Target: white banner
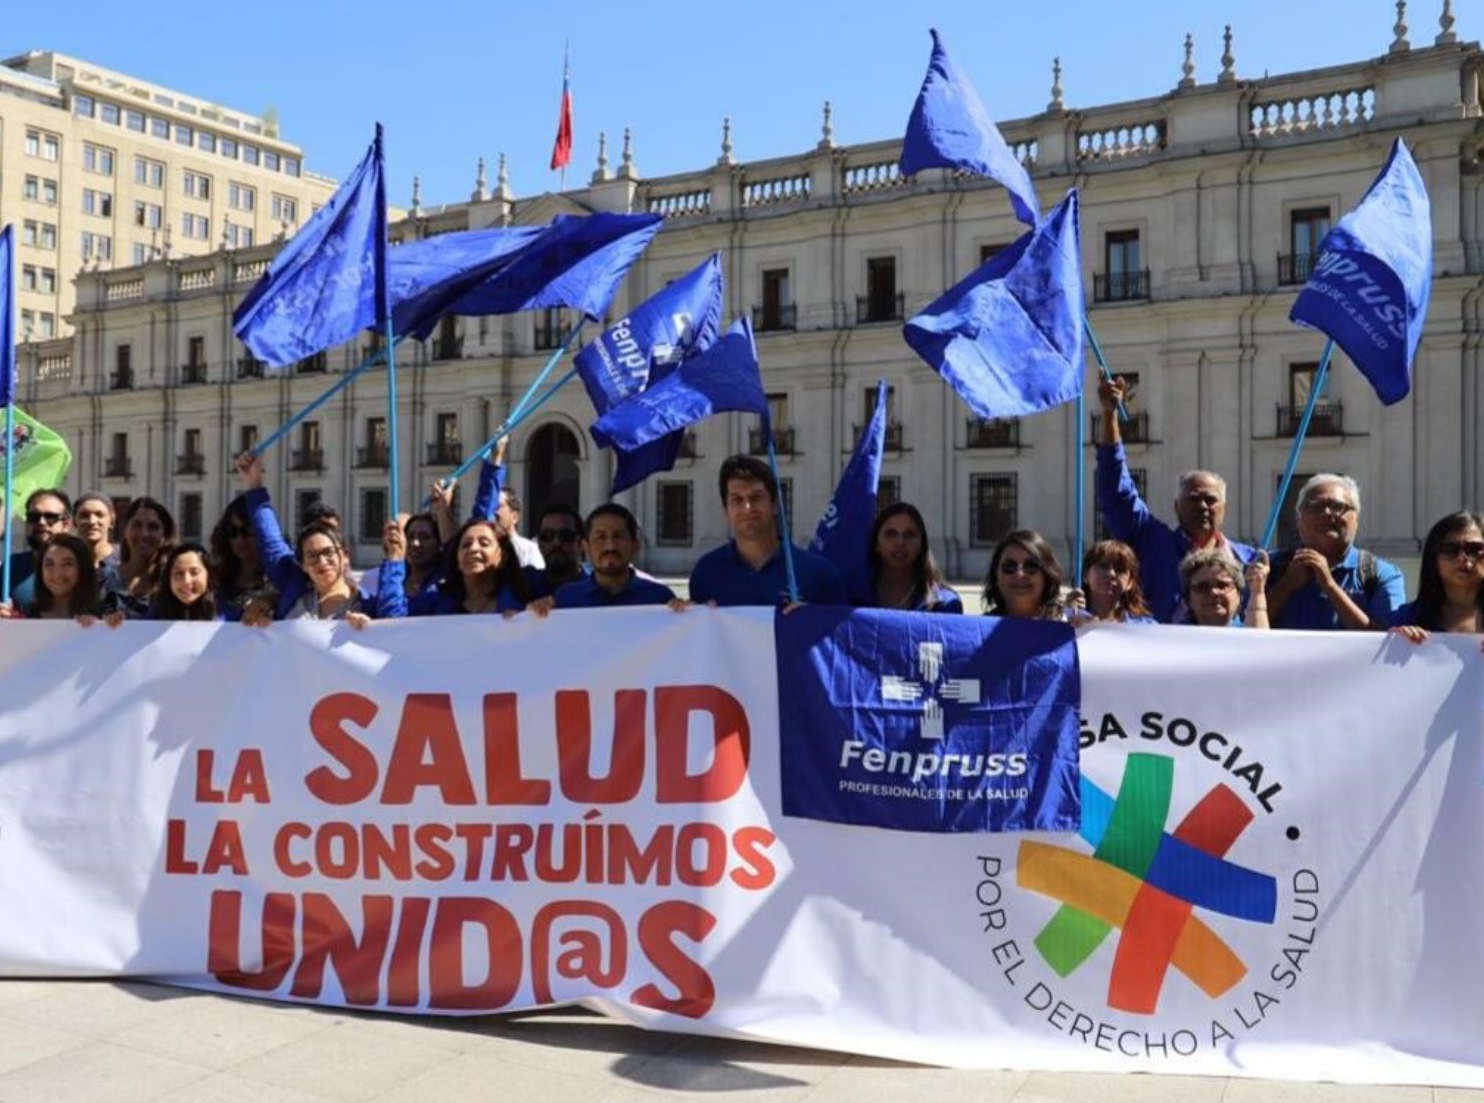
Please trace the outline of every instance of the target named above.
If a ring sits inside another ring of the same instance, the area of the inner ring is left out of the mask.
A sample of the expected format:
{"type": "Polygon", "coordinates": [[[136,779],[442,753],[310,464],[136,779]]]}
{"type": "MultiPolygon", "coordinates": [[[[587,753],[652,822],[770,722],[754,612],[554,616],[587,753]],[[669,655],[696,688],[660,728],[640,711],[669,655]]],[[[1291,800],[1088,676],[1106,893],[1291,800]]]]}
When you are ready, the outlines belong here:
{"type": "Polygon", "coordinates": [[[145,976],[240,994],[408,1012],[483,1013],[580,1000],[640,1024],[959,1066],[1163,1072],[1484,1086],[1484,941],[1475,933],[1484,909],[1484,663],[1477,638],[1442,638],[1420,648],[1378,635],[1316,635],[1173,628],[1098,628],[1082,636],[1084,825],[1080,835],[921,835],[783,818],[779,811],[776,677],[770,612],[660,609],[375,624],[365,632],[302,621],[256,632],[229,625],[8,625],[0,639],[0,974],[145,976]]]}

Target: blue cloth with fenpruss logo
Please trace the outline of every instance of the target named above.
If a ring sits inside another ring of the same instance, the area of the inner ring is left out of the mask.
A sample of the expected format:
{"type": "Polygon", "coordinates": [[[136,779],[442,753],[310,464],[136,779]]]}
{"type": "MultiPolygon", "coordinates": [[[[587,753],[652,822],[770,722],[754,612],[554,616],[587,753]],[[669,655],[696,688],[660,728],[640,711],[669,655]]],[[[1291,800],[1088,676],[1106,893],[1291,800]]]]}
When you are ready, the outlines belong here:
{"type": "Polygon", "coordinates": [[[933,832],[1071,831],[1081,826],[1079,750],[1080,675],[1074,631],[1065,623],[989,617],[939,617],[925,614],[803,606],[776,618],[783,812],[791,816],[902,830],[933,832]]]}

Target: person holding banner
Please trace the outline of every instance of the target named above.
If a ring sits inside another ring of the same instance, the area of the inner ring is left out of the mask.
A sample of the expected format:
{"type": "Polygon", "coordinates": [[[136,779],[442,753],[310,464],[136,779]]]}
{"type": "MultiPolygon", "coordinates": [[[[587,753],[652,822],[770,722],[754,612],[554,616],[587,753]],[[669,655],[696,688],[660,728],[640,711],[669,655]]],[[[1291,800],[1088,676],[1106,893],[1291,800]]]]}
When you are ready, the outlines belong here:
{"type": "Polygon", "coordinates": [[[265,574],[247,507],[245,495],[239,495],[231,501],[210,535],[211,561],[216,582],[215,605],[227,622],[239,622],[256,599],[265,598],[276,606],[277,596],[265,574]]]}
{"type": "Polygon", "coordinates": [[[993,552],[982,595],[985,613],[992,616],[1050,620],[1071,620],[1077,615],[1064,602],[1061,594],[1064,575],[1048,542],[1034,530],[1017,530],[1003,538],[993,552]]]}
{"type": "Polygon", "coordinates": [[[1207,627],[1246,627],[1265,630],[1269,628],[1265,589],[1269,571],[1267,556],[1261,551],[1244,567],[1222,549],[1206,548],[1191,552],[1179,565],[1182,604],[1189,610],[1183,623],[1207,627]],[[1244,616],[1242,601],[1245,581],[1248,598],[1244,616]]]}
{"type": "Polygon", "coordinates": [[[1392,631],[1414,643],[1425,642],[1430,632],[1484,634],[1484,514],[1465,510],[1450,514],[1433,525],[1424,541],[1417,599],[1402,606],[1392,617],[1392,631]]]}
{"type": "Polygon", "coordinates": [[[26,549],[12,554],[10,562],[12,593],[12,608],[23,611],[35,599],[35,576],[40,560],[41,550],[52,536],[72,531],[71,503],[65,492],[59,489],[37,489],[28,494],[25,503],[25,534],[26,549]]]}
{"type": "Polygon", "coordinates": [[[585,608],[609,608],[669,604],[677,600],[671,588],[655,580],[640,575],[633,565],[642,544],[638,521],[630,511],[622,505],[610,502],[598,506],[590,512],[584,523],[584,547],[593,571],[558,588],[555,593],[555,606],[560,609],[585,608]]]}
{"type": "Polygon", "coordinates": [[[906,502],[896,502],[879,512],[872,527],[869,541],[868,562],[873,583],[874,608],[960,614],[964,611],[962,601],[948,585],[930,550],[924,519],[916,506],[906,502]]]}
{"type": "MultiPolygon", "coordinates": [[[[387,615],[433,616],[490,613],[511,614],[524,610],[534,597],[531,581],[521,565],[513,545],[496,521],[474,517],[464,523],[450,543],[447,562],[442,577],[426,584],[418,594],[409,599],[398,593],[387,615]]],[[[400,524],[390,520],[383,540],[388,564],[401,563],[406,553],[406,539],[400,524]]],[[[549,599],[536,612],[543,617],[550,608],[549,599]]]]}
{"type": "Polygon", "coordinates": [[[1229,539],[1221,532],[1226,512],[1226,482],[1216,473],[1197,469],[1181,474],[1174,506],[1178,524],[1169,527],[1151,512],[1133,480],[1124,452],[1117,411],[1126,394],[1123,379],[1110,379],[1099,384],[1103,442],[1098,445],[1095,481],[1097,505],[1109,535],[1132,546],[1140,562],[1142,587],[1157,621],[1175,623],[1185,611],[1181,597],[1180,563],[1192,551],[1210,548],[1223,551],[1244,566],[1253,559],[1258,549],[1229,539]]]}
{"type": "Polygon", "coordinates": [[[1270,621],[1275,628],[1304,630],[1379,629],[1388,625],[1393,612],[1405,602],[1405,582],[1400,568],[1354,545],[1360,517],[1359,485],[1349,476],[1326,473],[1311,477],[1300,490],[1295,511],[1301,544],[1298,548],[1279,552],[1274,558],[1267,596],[1270,621]]]}
{"type": "Polygon", "coordinates": [[[104,609],[118,609],[130,617],[146,617],[156,595],[160,564],[163,558],[176,543],[177,529],[173,517],[163,504],[147,495],[132,500],[126,509],[122,520],[120,564],[118,572],[119,589],[110,594],[104,609]]]}
{"type": "Polygon", "coordinates": [[[199,543],[183,543],[170,550],[162,565],[159,594],[151,611],[150,619],[164,621],[221,621],[227,619],[218,609],[209,552],[199,543]]]}
{"type": "Polygon", "coordinates": [[[64,532],[52,535],[41,547],[39,570],[36,574],[34,596],[19,616],[36,619],[95,619],[100,613],[96,570],[90,546],[75,534],[64,532]]]}
{"type": "Polygon", "coordinates": [[[1102,540],[1093,544],[1083,557],[1080,591],[1074,591],[1073,602],[1080,601],[1094,620],[1135,624],[1155,624],[1139,582],[1139,560],[1132,548],[1119,540],[1102,540]]]}
{"type": "Polygon", "coordinates": [[[88,491],[80,495],[73,504],[74,527],[77,533],[92,549],[100,590],[115,589],[120,551],[111,541],[116,518],[112,500],[102,492],[88,491]]]}

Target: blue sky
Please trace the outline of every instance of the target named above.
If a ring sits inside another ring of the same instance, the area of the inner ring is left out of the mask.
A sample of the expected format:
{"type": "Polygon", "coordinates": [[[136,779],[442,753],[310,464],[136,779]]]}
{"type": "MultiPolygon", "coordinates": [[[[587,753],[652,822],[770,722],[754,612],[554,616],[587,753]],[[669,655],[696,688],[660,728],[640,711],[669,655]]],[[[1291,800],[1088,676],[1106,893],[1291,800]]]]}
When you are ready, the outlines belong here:
{"type": "MultiPolygon", "coordinates": [[[[414,173],[422,177],[424,204],[464,200],[474,185],[476,158],[488,157],[491,186],[498,153],[508,155],[512,188],[524,197],[556,188],[558,176],[547,169],[558,113],[564,42],[570,41],[576,143],[567,183],[584,183],[595,166],[599,130],[608,131],[610,164],[617,167],[623,127],[633,128],[636,166],[648,177],[705,168],[719,155],[722,118],[730,115],[735,158],[745,161],[805,151],[819,141],[822,103],[832,100],[836,141],[843,144],[900,136],[928,59],[928,26],[936,26],[996,117],[1013,118],[1040,112],[1049,98],[1052,57],[1062,57],[1064,101],[1073,108],[1161,94],[1179,81],[1184,34],[1193,33],[1198,81],[1211,81],[1219,70],[1223,24],[1233,22],[1238,76],[1246,78],[1384,55],[1396,16],[1393,0],[1196,0],[1050,0],[1012,5],[992,0],[939,0],[925,3],[752,0],[746,5],[649,0],[640,4],[570,0],[520,4],[437,0],[395,4],[382,0],[258,0],[213,14],[193,0],[152,0],[147,4],[92,5],[84,19],[66,5],[11,3],[0,26],[0,54],[52,48],[246,111],[277,109],[284,137],[304,147],[308,168],[340,178],[360,159],[377,119],[386,124],[390,201],[406,206],[414,173]]],[[[1408,17],[1413,47],[1432,45],[1443,0],[1412,0],[1408,17]]],[[[1481,22],[1471,0],[1454,3],[1459,38],[1476,39],[1481,22]]]]}

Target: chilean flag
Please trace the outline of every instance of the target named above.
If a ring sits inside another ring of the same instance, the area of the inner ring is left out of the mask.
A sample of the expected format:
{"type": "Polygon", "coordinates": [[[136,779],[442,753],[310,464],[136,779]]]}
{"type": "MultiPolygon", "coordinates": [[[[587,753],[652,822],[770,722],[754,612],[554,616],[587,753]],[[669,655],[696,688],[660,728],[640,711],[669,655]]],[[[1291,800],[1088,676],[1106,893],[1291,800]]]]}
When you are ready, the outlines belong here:
{"type": "Polygon", "coordinates": [[[564,63],[564,77],[559,122],[549,168],[556,170],[563,168],[570,162],[572,146],[572,103],[569,85],[569,68],[564,63]]]}

